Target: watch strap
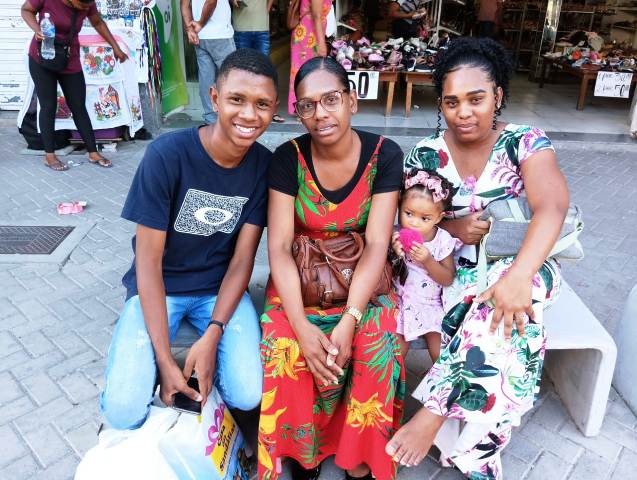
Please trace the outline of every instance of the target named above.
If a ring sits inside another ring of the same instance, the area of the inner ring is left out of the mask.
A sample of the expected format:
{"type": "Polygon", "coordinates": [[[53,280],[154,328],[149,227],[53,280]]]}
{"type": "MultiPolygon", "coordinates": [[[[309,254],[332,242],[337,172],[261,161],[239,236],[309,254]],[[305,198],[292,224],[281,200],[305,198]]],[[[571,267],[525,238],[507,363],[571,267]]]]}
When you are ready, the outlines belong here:
{"type": "Polygon", "coordinates": [[[211,319],[209,323],[207,328],[208,328],[212,325],[218,326],[221,330],[222,332],[222,334],[225,329],[225,324],[220,321],[212,319],[211,319]]]}
{"type": "Polygon", "coordinates": [[[357,326],[361,321],[363,316],[363,315],[361,311],[355,307],[351,306],[346,306],[343,311],[341,315],[350,314],[356,321],[357,326]]]}

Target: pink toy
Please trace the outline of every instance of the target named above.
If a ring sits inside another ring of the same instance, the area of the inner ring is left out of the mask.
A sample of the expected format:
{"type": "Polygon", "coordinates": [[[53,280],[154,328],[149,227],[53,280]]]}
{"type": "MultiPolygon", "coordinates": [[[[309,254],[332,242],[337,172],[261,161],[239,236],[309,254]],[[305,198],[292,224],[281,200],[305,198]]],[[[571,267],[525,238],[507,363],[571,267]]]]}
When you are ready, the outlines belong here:
{"type": "Polygon", "coordinates": [[[409,228],[402,228],[399,232],[399,238],[405,252],[408,252],[416,243],[420,244],[424,242],[423,238],[419,232],[413,229],[409,228]]]}
{"type": "Polygon", "coordinates": [[[81,213],[88,203],[84,201],[77,201],[75,202],[62,202],[57,205],[57,213],[61,215],[81,213]]]}

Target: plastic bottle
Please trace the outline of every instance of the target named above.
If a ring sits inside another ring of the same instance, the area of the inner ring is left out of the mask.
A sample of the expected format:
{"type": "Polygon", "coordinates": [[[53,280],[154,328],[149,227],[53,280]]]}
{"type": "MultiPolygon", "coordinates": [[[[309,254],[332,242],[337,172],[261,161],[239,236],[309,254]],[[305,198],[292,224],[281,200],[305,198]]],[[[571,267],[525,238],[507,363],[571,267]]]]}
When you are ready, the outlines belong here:
{"type": "Polygon", "coordinates": [[[42,58],[52,60],[55,56],[55,49],[54,45],[55,33],[55,27],[53,23],[50,19],[50,15],[48,12],[44,14],[44,19],[42,20],[40,25],[42,34],[43,34],[44,38],[41,49],[42,58]]]}

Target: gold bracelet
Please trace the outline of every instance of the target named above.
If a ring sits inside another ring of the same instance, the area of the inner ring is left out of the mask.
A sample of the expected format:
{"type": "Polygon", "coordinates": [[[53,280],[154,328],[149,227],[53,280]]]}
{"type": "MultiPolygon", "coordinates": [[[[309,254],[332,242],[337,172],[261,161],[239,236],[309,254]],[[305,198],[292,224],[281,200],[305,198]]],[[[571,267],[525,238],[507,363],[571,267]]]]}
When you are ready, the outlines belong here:
{"type": "Polygon", "coordinates": [[[351,306],[346,306],[343,311],[342,315],[348,314],[352,316],[356,321],[356,325],[358,326],[362,319],[363,315],[361,311],[355,307],[351,306]]]}

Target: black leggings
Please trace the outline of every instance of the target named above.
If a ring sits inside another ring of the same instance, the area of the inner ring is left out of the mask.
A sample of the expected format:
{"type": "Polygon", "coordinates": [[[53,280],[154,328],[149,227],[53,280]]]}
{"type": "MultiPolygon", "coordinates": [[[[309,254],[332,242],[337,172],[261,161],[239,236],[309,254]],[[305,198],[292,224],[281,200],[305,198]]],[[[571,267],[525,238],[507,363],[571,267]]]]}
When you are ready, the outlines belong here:
{"type": "Polygon", "coordinates": [[[83,73],[62,74],[48,70],[36,62],[33,58],[29,57],[29,70],[35,86],[35,91],[40,105],[39,124],[43,144],[46,153],[54,153],[54,132],[55,116],[57,108],[57,83],[59,82],[67,104],[72,113],[74,122],[86,146],[88,152],[92,153],[97,151],[94,132],[91,123],[85,104],[86,98],[86,86],[83,73]]]}

